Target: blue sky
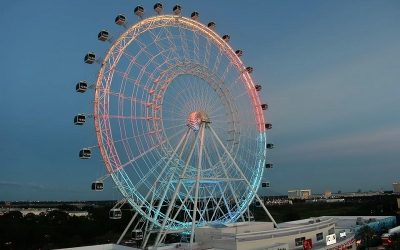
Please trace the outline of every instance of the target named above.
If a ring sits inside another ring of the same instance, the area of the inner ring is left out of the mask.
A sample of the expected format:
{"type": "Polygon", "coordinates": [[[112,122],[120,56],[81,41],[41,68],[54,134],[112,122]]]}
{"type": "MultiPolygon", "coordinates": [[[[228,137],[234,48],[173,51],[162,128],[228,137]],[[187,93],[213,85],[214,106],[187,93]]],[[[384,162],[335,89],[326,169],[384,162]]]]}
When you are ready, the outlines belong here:
{"type": "MultiPolygon", "coordinates": [[[[272,184],[269,194],[285,194],[289,188],[310,188],[315,192],[390,189],[392,181],[400,181],[400,1],[269,1],[180,1],[185,16],[196,10],[200,12],[202,22],[216,21],[218,32],[230,34],[232,47],[244,49],[243,60],[254,68],[253,78],[263,86],[262,97],[271,107],[266,116],[273,125],[269,138],[277,147],[269,154],[276,167],[265,175],[272,184]]],[[[0,200],[47,200],[116,199],[121,196],[109,180],[106,191],[94,193],[89,190],[91,181],[106,173],[98,154],[89,161],[78,160],[77,153],[82,146],[97,144],[92,123],[78,129],[71,121],[77,112],[91,113],[92,92],[79,95],[74,91],[75,83],[83,78],[94,82],[98,67],[83,64],[83,56],[89,49],[103,54],[107,47],[96,39],[99,30],[106,28],[115,36],[122,30],[112,22],[118,13],[126,13],[131,24],[137,20],[132,11],[138,1],[73,1],[59,0],[21,1],[0,2],[1,57],[0,126],[0,200]]],[[[154,2],[141,2],[150,15],[154,2]]],[[[165,7],[168,11],[177,1],[163,1],[165,7]]]]}

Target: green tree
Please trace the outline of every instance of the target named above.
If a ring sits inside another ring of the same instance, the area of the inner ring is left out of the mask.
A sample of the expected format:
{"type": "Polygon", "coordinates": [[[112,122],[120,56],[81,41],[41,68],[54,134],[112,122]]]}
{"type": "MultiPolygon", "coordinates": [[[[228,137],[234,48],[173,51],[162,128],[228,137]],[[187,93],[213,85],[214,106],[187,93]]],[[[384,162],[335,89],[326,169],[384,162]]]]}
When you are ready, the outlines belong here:
{"type": "Polygon", "coordinates": [[[375,234],[374,230],[370,227],[368,226],[365,226],[361,227],[358,233],[360,240],[361,238],[362,244],[362,245],[368,249],[371,244],[372,239],[375,234]]]}

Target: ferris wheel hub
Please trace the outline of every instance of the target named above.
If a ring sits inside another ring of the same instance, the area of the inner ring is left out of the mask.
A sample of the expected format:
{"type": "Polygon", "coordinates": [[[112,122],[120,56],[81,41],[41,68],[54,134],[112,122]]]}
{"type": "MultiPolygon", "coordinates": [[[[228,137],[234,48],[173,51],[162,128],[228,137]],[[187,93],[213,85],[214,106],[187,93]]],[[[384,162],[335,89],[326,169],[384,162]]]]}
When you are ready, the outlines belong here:
{"type": "Polygon", "coordinates": [[[187,126],[194,130],[194,131],[198,131],[200,129],[200,125],[203,123],[209,123],[211,122],[207,113],[208,112],[202,111],[196,111],[190,113],[187,120],[187,126]]]}

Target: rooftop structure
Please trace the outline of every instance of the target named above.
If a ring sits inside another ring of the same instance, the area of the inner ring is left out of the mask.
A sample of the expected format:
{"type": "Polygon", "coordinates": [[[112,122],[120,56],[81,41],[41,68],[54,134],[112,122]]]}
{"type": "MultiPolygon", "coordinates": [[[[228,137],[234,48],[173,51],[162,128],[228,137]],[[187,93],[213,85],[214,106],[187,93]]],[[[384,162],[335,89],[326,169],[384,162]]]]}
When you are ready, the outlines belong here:
{"type": "Polygon", "coordinates": [[[400,193],[400,182],[394,182],[393,185],[393,192],[396,193],[400,193]]]}
{"type": "Polygon", "coordinates": [[[64,250],[72,249],[77,250],[131,250],[136,248],[134,248],[120,245],[112,244],[103,244],[101,245],[96,245],[79,247],[71,248],[61,248],[64,250]]]}
{"type": "Polygon", "coordinates": [[[309,199],[311,196],[311,189],[305,189],[301,190],[289,190],[288,193],[288,198],[291,199],[309,199]]]}

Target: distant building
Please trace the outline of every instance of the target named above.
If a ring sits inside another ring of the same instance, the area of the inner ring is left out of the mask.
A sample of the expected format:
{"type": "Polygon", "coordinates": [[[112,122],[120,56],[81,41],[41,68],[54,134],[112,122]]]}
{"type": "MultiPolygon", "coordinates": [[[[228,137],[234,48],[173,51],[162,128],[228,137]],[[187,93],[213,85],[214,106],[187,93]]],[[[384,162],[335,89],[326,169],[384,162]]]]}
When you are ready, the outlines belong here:
{"type": "Polygon", "coordinates": [[[90,214],[86,211],[66,211],[66,214],[67,212],[69,216],[82,217],[86,217],[90,214]]]}
{"type": "Polygon", "coordinates": [[[331,198],[332,196],[332,192],[330,191],[325,191],[324,194],[324,198],[327,199],[331,198]]]}
{"type": "Polygon", "coordinates": [[[394,182],[393,185],[393,192],[396,193],[400,193],[400,182],[394,182]]]}
{"type": "Polygon", "coordinates": [[[289,190],[288,193],[288,198],[291,199],[309,199],[311,196],[311,189],[305,189],[301,190],[289,190]]]}

